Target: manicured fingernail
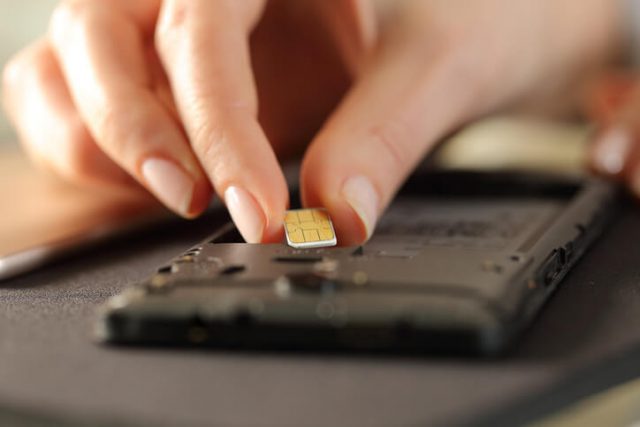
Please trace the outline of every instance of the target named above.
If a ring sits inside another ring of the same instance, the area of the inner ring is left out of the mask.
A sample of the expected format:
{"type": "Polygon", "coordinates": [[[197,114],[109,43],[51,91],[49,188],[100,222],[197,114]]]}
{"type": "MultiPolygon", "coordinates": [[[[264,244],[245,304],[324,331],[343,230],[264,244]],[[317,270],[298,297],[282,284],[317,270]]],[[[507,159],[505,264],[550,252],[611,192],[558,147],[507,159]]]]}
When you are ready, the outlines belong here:
{"type": "Polygon", "coordinates": [[[350,178],[343,184],[342,191],[342,195],[359,217],[364,225],[367,235],[368,240],[371,236],[375,227],[377,219],[378,205],[379,204],[378,195],[369,179],[363,176],[355,176],[350,178]]]}
{"type": "Polygon", "coordinates": [[[170,208],[181,215],[188,216],[194,190],[194,183],[191,177],[187,174],[173,162],[168,160],[157,158],[152,158],[145,161],[142,166],[142,173],[147,184],[150,189],[158,199],[170,208]]]}
{"type": "Polygon", "coordinates": [[[226,190],[224,195],[225,203],[233,220],[241,234],[247,243],[260,243],[264,232],[265,224],[265,215],[253,196],[245,190],[239,187],[231,186],[226,190]]]}
{"type": "Polygon", "coordinates": [[[621,128],[614,128],[603,134],[595,149],[594,156],[594,162],[595,166],[600,172],[611,175],[618,175],[623,171],[626,159],[630,152],[632,144],[632,137],[630,133],[621,128]]]}

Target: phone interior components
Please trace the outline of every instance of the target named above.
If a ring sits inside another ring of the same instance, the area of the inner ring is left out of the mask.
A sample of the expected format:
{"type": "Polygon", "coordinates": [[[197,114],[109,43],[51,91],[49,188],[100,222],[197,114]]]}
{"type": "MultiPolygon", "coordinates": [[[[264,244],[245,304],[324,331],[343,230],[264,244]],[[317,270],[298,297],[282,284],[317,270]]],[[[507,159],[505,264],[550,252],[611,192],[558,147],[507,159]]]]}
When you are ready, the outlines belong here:
{"type": "Polygon", "coordinates": [[[423,174],[411,178],[382,218],[372,238],[364,246],[298,249],[283,244],[245,245],[232,223],[223,227],[213,237],[176,258],[145,281],[109,301],[102,310],[98,326],[99,337],[109,343],[287,349],[457,352],[495,354],[506,348],[531,321],[572,266],[596,238],[615,209],[616,187],[597,179],[579,179],[529,175],[450,172],[423,174]]]}

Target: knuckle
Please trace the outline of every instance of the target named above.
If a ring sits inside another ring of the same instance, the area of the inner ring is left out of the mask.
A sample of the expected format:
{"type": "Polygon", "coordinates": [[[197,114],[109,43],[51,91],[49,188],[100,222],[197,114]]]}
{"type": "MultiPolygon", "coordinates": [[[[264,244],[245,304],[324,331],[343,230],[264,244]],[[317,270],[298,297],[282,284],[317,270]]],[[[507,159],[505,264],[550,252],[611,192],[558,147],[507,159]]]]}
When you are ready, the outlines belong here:
{"type": "Polygon", "coordinates": [[[412,144],[418,141],[411,141],[409,132],[407,126],[398,121],[388,120],[371,128],[369,132],[373,146],[373,152],[380,153],[380,157],[390,170],[389,172],[395,176],[404,175],[412,163],[413,159],[412,153],[412,144]]]}
{"type": "Polygon", "coordinates": [[[402,21],[402,25],[398,30],[397,41],[402,41],[403,48],[410,52],[413,52],[418,58],[422,58],[426,60],[428,56],[450,53],[460,48],[469,38],[469,29],[455,22],[448,21],[435,18],[428,21],[427,26],[419,16],[412,15],[405,17],[402,21]]]}
{"type": "Polygon", "coordinates": [[[129,152],[135,148],[135,144],[129,144],[128,142],[133,140],[140,141],[149,141],[152,136],[149,130],[150,125],[148,121],[140,120],[137,115],[117,106],[104,107],[96,116],[95,129],[96,137],[101,145],[113,156],[120,158],[129,158],[129,152]]]}
{"type": "Polygon", "coordinates": [[[234,142],[246,137],[238,125],[242,123],[249,124],[255,121],[254,106],[252,102],[225,103],[215,99],[213,95],[206,95],[197,101],[193,100],[190,115],[192,119],[192,124],[188,129],[189,139],[194,151],[207,167],[209,175],[217,177],[226,175],[225,171],[234,166],[221,159],[228,159],[230,150],[236,150],[234,142]]]}
{"type": "MultiPolygon", "coordinates": [[[[187,40],[192,43],[198,43],[198,37],[194,36],[203,22],[203,16],[211,17],[210,6],[207,1],[174,0],[166,1],[156,26],[155,41],[156,48],[161,51],[170,48],[180,40],[187,40]]],[[[232,20],[236,26],[245,30],[252,28],[259,19],[263,12],[266,4],[266,0],[245,0],[240,2],[233,0],[218,0],[215,5],[217,16],[208,21],[210,25],[223,20],[227,21],[232,20]]]]}
{"type": "Polygon", "coordinates": [[[209,41],[203,34],[201,27],[197,22],[199,18],[196,16],[200,13],[195,6],[196,2],[184,1],[173,1],[161,14],[157,24],[154,36],[154,46],[163,61],[170,64],[181,61],[180,56],[184,53],[190,53],[197,52],[200,54],[206,54],[209,41]]]}
{"type": "Polygon", "coordinates": [[[46,52],[42,49],[38,49],[26,60],[25,65],[27,68],[23,71],[24,79],[29,80],[31,77],[39,87],[47,87],[51,84],[60,82],[58,81],[63,78],[52,57],[48,56],[46,52]]]}
{"type": "Polygon", "coordinates": [[[68,139],[65,145],[65,153],[61,161],[59,168],[64,176],[68,179],[75,182],[85,182],[91,180],[94,176],[96,172],[92,166],[95,163],[94,160],[100,153],[95,145],[86,133],[72,128],[68,130],[70,134],[75,134],[72,138],[68,139]]]}
{"type": "Polygon", "coordinates": [[[190,143],[193,148],[193,150],[206,168],[210,176],[215,177],[225,176],[224,170],[230,166],[221,159],[227,158],[225,151],[230,145],[231,136],[225,127],[219,125],[218,120],[196,120],[189,132],[190,143]]]}
{"type": "Polygon", "coordinates": [[[224,130],[212,124],[204,122],[200,122],[192,131],[192,144],[194,149],[205,162],[209,165],[216,163],[215,160],[221,158],[220,152],[225,143],[225,141],[228,137],[224,130]]]}
{"type": "Polygon", "coordinates": [[[168,31],[171,30],[178,30],[184,27],[189,15],[191,3],[187,1],[173,1],[169,2],[165,13],[163,14],[158,26],[160,29],[168,31]]]}
{"type": "Polygon", "coordinates": [[[13,88],[18,85],[23,75],[23,72],[29,69],[29,68],[25,63],[24,59],[19,56],[16,56],[9,60],[2,72],[2,82],[3,92],[6,94],[13,88]]]}
{"type": "Polygon", "coordinates": [[[187,25],[190,3],[186,1],[175,1],[169,3],[170,5],[161,15],[155,30],[154,40],[156,48],[159,52],[163,52],[170,48],[174,41],[180,34],[185,32],[187,25]]]}
{"type": "Polygon", "coordinates": [[[102,108],[96,116],[93,129],[97,143],[113,158],[130,170],[136,169],[137,163],[145,154],[145,150],[151,151],[163,148],[158,145],[162,139],[162,129],[165,125],[158,122],[157,116],[145,111],[133,113],[127,108],[115,103],[107,107],[102,108]]]}
{"type": "Polygon", "coordinates": [[[57,72],[56,65],[47,54],[46,48],[44,43],[36,43],[11,58],[2,71],[2,88],[3,102],[9,111],[18,109],[18,105],[28,105],[33,103],[32,97],[26,96],[29,90],[44,90],[53,82],[60,78],[57,72]]]}
{"type": "Polygon", "coordinates": [[[68,181],[76,183],[83,183],[91,180],[96,172],[92,166],[94,158],[100,154],[91,137],[82,123],[79,119],[54,124],[47,135],[40,133],[21,139],[21,143],[36,164],[68,181]]]}
{"type": "Polygon", "coordinates": [[[35,45],[16,54],[8,61],[3,70],[2,79],[3,88],[8,91],[20,85],[24,81],[35,74],[40,74],[46,64],[41,51],[35,45]]]}
{"type": "Polygon", "coordinates": [[[86,27],[92,12],[91,6],[88,1],[76,0],[65,0],[53,12],[50,23],[50,30],[54,40],[62,40],[66,39],[69,30],[82,26],[86,27]]]}
{"type": "Polygon", "coordinates": [[[58,129],[55,133],[56,138],[48,141],[43,141],[45,154],[49,157],[56,160],[58,170],[66,176],[79,178],[87,175],[86,166],[87,157],[86,146],[90,138],[87,131],[79,120],[66,121],[57,125],[58,129]]]}

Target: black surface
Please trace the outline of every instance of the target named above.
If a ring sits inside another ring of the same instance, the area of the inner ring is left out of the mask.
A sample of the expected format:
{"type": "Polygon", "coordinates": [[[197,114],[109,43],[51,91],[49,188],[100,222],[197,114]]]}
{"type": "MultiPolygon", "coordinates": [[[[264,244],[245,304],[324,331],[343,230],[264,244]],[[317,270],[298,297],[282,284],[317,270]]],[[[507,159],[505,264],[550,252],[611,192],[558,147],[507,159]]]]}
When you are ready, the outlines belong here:
{"type": "MultiPolygon", "coordinates": [[[[551,416],[584,399],[625,383],[631,378],[640,378],[640,346],[635,346],[634,348],[620,355],[605,358],[596,364],[580,370],[559,381],[556,385],[531,396],[526,396],[518,402],[499,409],[482,417],[470,420],[470,425],[477,427],[506,426],[524,425],[551,416]]],[[[635,409],[640,412],[640,407],[635,409]]]]}
{"type": "MultiPolygon", "coordinates": [[[[153,270],[213,231],[216,224],[211,218],[166,227],[106,245],[49,268],[0,285],[0,400],[4,405],[82,420],[115,420],[157,425],[293,426],[415,426],[489,420],[522,420],[508,417],[509,409],[522,411],[523,403],[542,395],[548,389],[563,393],[562,384],[589,369],[598,369],[598,375],[608,378],[606,359],[620,357],[640,344],[640,261],[640,212],[628,206],[610,229],[567,278],[536,323],[510,355],[499,359],[464,359],[237,353],[229,352],[107,348],[94,344],[92,334],[96,306],[131,282],[148,276],[153,270]]],[[[612,369],[611,378],[622,381],[625,375],[612,369]]]]}

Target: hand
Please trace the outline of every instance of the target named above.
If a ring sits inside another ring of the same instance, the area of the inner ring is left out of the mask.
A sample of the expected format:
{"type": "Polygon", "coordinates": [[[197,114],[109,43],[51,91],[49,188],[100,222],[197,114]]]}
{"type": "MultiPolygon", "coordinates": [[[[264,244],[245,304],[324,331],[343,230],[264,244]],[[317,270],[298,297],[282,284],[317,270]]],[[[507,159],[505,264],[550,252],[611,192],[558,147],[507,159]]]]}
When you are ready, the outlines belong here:
{"type": "Polygon", "coordinates": [[[330,8],[325,0],[292,1],[265,0],[79,0],[63,2],[54,14],[48,35],[18,55],[5,70],[4,86],[5,104],[28,152],[39,163],[71,181],[96,186],[134,186],[139,182],[177,213],[189,218],[198,215],[208,204],[213,187],[224,199],[245,238],[250,242],[279,240],[289,194],[276,157],[299,153],[348,87],[355,62],[364,50],[368,23],[362,20],[367,14],[357,0],[333,2],[330,8]]]}
{"type": "MultiPolygon", "coordinates": [[[[606,0],[559,0],[389,1],[378,18],[381,30],[368,50],[374,33],[367,17],[367,1],[325,2],[325,15],[354,25],[332,26],[338,47],[355,80],[349,92],[314,139],[304,156],[301,179],[304,204],[329,208],[341,244],[360,243],[372,234],[376,221],[407,175],[441,137],[465,122],[502,108],[547,109],[550,104],[565,110],[577,101],[580,76],[607,61],[619,42],[617,3],[606,0]]],[[[63,8],[54,20],[52,35],[54,51],[71,94],[68,104],[77,107],[80,119],[100,148],[169,205],[186,216],[200,212],[208,198],[208,179],[224,200],[245,238],[250,241],[276,241],[287,199],[286,187],[270,143],[278,150],[300,144],[278,144],[265,135],[256,115],[257,103],[249,60],[248,35],[261,16],[263,2],[202,1],[122,2],[120,11],[97,0],[86,0],[63,8]],[[193,180],[193,192],[185,191],[189,187],[181,177],[187,173],[193,180]],[[155,34],[155,50],[143,44],[155,34]],[[168,159],[181,165],[177,174],[168,159]],[[180,197],[191,193],[189,204],[180,197]],[[168,198],[158,187],[174,195],[168,198]]],[[[24,108],[15,108],[18,127],[37,133],[24,108]]],[[[30,98],[19,94],[8,97],[10,107],[30,98]]],[[[322,94],[340,93],[343,86],[335,84],[322,94]]],[[[20,73],[13,71],[7,80],[20,82],[20,73]]],[[[41,88],[35,88],[30,95],[43,97],[41,88]]],[[[298,103],[296,118],[307,104],[298,103]]],[[[304,58],[317,59],[316,50],[304,58]]],[[[51,149],[44,158],[56,158],[51,149]]],[[[296,120],[287,120],[293,130],[296,120]]]]}
{"type": "Polygon", "coordinates": [[[558,114],[575,111],[582,93],[581,87],[589,75],[615,56],[621,39],[620,30],[619,3],[608,0],[478,0],[462,1],[440,0],[397,0],[388,2],[388,14],[382,22],[376,46],[361,67],[354,86],[317,136],[305,154],[301,176],[304,201],[309,206],[326,206],[331,213],[339,239],[348,243],[358,243],[371,234],[378,218],[408,174],[437,141],[463,123],[498,110],[508,108],[558,114]]]}
{"type": "Polygon", "coordinates": [[[608,73],[595,83],[588,105],[588,111],[592,119],[599,126],[600,131],[592,146],[590,159],[592,166],[596,172],[626,184],[636,197],[640,197],[640,78],[628,72],[624,73],[608,73]]]}

